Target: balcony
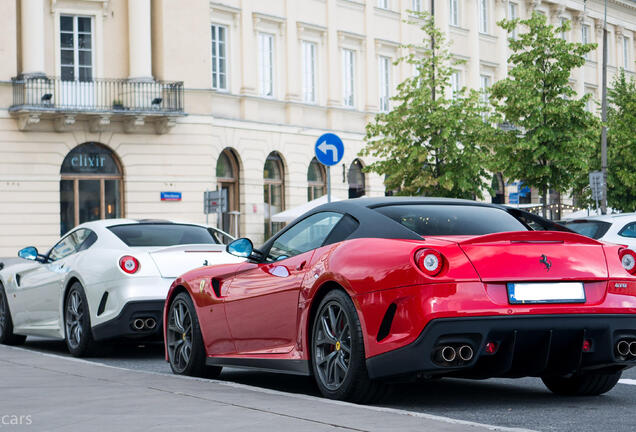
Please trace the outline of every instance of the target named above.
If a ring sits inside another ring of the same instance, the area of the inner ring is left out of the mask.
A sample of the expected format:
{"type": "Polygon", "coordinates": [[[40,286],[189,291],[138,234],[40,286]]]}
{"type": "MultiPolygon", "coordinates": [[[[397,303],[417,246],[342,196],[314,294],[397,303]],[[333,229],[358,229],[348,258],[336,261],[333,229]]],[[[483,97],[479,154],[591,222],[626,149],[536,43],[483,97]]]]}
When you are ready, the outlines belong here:
{"type": "Polygon", "coordinates": [[[112,120],[121,121],[126,132],[145,131],[150,124],[157,133],[166,133],[175,123],[177,117],[184,116],[184,95],[183,82],[143,81],[134,81],[123,79],[97,79],[90,81],[64,81],[56,77],[39,76],[37,77],[17,77],[12,79],[13,91],[13,103],[9,110],[12,115],[17,118],[20,130],[28,130],[36,127],[42,119],[51,119],[57,131],[71,130],[78,121],[87,121],[92,132],[102,131],[109,127],[112,120]]]}

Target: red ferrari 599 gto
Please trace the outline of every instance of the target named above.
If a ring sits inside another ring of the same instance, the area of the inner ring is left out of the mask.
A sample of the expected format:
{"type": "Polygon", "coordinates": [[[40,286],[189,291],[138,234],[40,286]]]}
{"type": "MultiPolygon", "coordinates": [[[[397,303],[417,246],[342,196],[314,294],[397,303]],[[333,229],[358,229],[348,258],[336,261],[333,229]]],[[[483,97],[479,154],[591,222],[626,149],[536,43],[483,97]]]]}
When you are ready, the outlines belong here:
{"type": "Polygon", "coordinates": [[[594,395],[610,391],[618,381],[622,370],[636,365],[636,253],[622,246],[607,244],[566,231],[538,231],[559,228],[544,219],[500,206],[461,200],[397,198],[364,198],[327,204],[306,213],[256,250],[248,239],[239,239],[228,246],[229,253],[247,258],[243,263],[208,266],[184,274],[173,283],[164,310],[165,354],[175,374],[217,376],[223,366],[247,367],[314,376],[321,393],[328,398],[368,402],[380,397],[388,381],[413,376],[478,378],[540,376],[548,388],[557,394],[594,395]]]}

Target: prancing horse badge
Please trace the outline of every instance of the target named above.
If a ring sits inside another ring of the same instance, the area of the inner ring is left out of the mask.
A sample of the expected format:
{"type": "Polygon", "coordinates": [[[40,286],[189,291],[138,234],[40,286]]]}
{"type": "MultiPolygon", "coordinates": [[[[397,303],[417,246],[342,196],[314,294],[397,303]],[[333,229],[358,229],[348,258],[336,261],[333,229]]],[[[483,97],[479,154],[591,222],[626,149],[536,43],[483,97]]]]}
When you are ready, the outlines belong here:
{"type": "Polygon", "coordinates": [[[202,279],[200,282],[200,293],[203,293],[204,289],[206,284],[205,279],[202,279]]]}

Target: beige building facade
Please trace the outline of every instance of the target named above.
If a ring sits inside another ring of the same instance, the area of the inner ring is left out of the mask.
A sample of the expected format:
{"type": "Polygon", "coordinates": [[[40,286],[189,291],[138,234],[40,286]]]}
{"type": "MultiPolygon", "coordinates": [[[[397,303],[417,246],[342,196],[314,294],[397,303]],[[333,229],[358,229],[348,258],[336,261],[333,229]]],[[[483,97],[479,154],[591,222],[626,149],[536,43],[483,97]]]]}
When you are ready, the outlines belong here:
{"type": "MultiPolygon", "coordinates": [[[[259,242],[281,227],[270,216],[324,195],[327,171],[313,160],[314,142],[324,132],[335,132],[345,141],[344,160],[329,170],[334,198],[384,195],[383,178],[361,170],[370,161],[358,156],[363,144],[365,126],[377,111],[390,109],[390,96],[399,82],[414,72],[410,66],[392,64],[403,52],[402,44],[421,41],[421,30],[404,22],[414,9],[430,10],[430,0],[151,0],[3,0],[0,27],[0,256],[11,256],[28,244],[46,251],[62,233],[80,223],[98,218],[173,219],[204,223],[203,193],[219,188],[227,199],[227,211],[221,218],[210,214],[210,223],[259,242]]],[[[452,42],[452,54],[468,61],[453,75],[453,85],[484,88],[506,75],[507,39],[495,22],[507,16],[526,17],[534,8],[546,14],[555,23],[568,18],[574,25],[565,38],[593,42],[601,40],[602,1],[569,1],[435,0],[436,21],[452,42]]],[[[636,3],[630,0],[610,0],[609,4],[610,78],[621,66],[633,74],[636,3]]],[[[572,78],[576,91],[600,96],[601,46],[572,78]]]]}

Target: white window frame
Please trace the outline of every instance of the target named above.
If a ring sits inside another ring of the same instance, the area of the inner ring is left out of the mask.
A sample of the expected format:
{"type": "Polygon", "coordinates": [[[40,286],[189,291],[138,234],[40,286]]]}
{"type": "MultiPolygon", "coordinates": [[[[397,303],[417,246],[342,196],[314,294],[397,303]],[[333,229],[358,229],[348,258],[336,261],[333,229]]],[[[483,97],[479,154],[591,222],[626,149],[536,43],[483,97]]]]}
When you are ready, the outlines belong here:
{"type": "Polygon", "coordinates": [[[355,90],[355,83],[356,61],[355,50],[344,48],[342,49],[343,69],[343,106],[350,108],[354,108],[356,103],[355,90]]]}
{"type": "Polygon", "coordinates": [[[412,0],[412,10],[416,12],[422,12],[422,0],[412,0]]]}
{"type": "MultiPolygon", "coordinates": [[[[509,20],[513,20],[518,18],[518,4],[513,2],[509,2],[508,5],[508,18],[509,20]]],[[[517,30],[518,29],[514,28],[511,33],[511,38],[514,40],[518,39],[517,38],[517,30]]]]}
{"type": "Polygon", "coordinates": [[[630,41],[628,37],[627,36],[623,36],[622,46],[623,50],[623,66],[625,70],[631,70],[630,65],[631,67],[630,45],[630,41]]]}
{"type": "Polygon", "coordinates": [[[479,0],[479,29],[480,33],[487,34],[489,33],[489,0],[479,0]]]}
{"type": "Polygon", "coordinates": [[[389,9],[390,7],[390,0],[378,0],[377,3],[377,7],[383,9],[389,9]]]}
{"type": "Polygon", "coordinates": [[[378,65],[379,99],[379,111],[384,113],[389,112],[390,108],[391,77],[391,58],[386,56],[378,56],[378,65]]]}
{"type": "MultiPolygon", "coordinates": [[[[586,44],[590,43],[590,25],[582,23],[581,28],[581,43],[586,44]]],[[[586,60],[590,58],[590,56],[589,52],[584,54],[584,57],[586,60]]]]}
{"type": "Polygon", "coordinates": [[[317,61],[317,44],[313,42],[303,40],[301,43],[302,51],[302,66],[303,70],[302,83],[302,94],[303,102],[308,103],[316,103],[317,99],[317,93],[316,89],[317,85],[317,69],[316,65],[317,61]]]}
{"type": "Polygon", "coordinates": [[[480,95],[480,99],[482,103],[487,104],[489,101],[489,88],[491,87],[492,79],[491,75],[485,74],[480,74],[480,89],[481,93],[480,95]]]}
{"type": "Polygon", "coordinates": [[[273,98],[275,93],[274,83],[275,63],[275,35],[270,33],[262,32],[258,32],[258,50],[259,94],[264,97],[273,98]]]}
{"type": "Polygon", "coordinates": [[[229,30],[226,25],[211,23],[211,47],[212,75],[212,89],[220,91],[227,91],[229,87],[228,80],[229,76],[228,69],[228,51],[228,34],[229,30]],[[222,58],[219,54],[221,45],[223,45],[225,54],[222,58]],[[224,38],[222,42],[219,37],[221,28],[223,30],[224,38]],[[223,86],[220,85],[222,75],[224,75],[225,81],[223,86]],[[222,63],[224,67],[224,73],[220,72],[222,63]],[[213,70],[216,65],[216,72],[213,70]],[[214,54],[216,51],[216,57],[214,54]]]}
{"type": "Polygon", "coordinates": [[[66,13],[62,12],[55,18],[57,19],[59,43],[58,51],[59,59],[59,75],[61,80],[62,74],[62,66],[66,67],[71,66],[62,64],[62,50],[68,50],[68,48],[63,48],[61,43],[62,33],[70,33],[66,31],[61,30],[61,19],[64,17],[69,17],[73,18],[73,72],[74,80],[66,82],[80,82],[80,76],[79,71],[80,67],[79,62],[79,52],[88,50],[79,48],[79,33],[78,18],[87,18],[90,20],[91,28],[90,32],[91,42],[90,54],[91,58],[91,80],[87,81],[88,82],[94,81],[96,74],[95,56],[96,44],[95,19],[93,15],[87,15],[72,13],[66,13]]]}
{"type": "Polygon", "coordinates": [[[451,73],[450,78],[450,95],[451,99],[456,99],[456,98],[458,94],[461,89],[461,71],[457,70],[455,70],[451,73]]]}
{"type": "Polygon", "coordinates": [[[459,27],[460,25],[460,17],[459,4],[459,0],[449,0],[449,24],[453,26],[459,27]]]}

